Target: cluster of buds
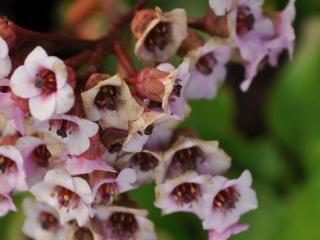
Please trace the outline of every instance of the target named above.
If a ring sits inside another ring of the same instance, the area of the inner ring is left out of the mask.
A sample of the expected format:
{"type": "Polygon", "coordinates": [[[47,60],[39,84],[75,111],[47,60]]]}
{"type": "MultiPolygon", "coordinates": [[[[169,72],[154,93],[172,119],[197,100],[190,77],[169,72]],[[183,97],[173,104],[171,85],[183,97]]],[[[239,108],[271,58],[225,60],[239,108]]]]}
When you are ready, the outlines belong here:
{"type": "Polygon", "coordinates": [[[235,59],[246,67],[246,79],[240,86],[246,91],[265,57],[271,65],[276,65],[278,57],[282,50],[287,48],[292,56],[295,35],[291,25],[295,15],[294,0],[289,0],[288,6],[281,12],[265,13],[262,9],[263,0],[234,0],[222,1],[210,0],[210,9],[206,17],[197,21],[188,20],[185,9],[177,9],[163,13],[160,8],[139,10],[139,4],[132,13],[131,30],[136,41],[134,52],[141,61],[148,65],[136,71],[118,42],[110,40],[115,36],[108,36],[96,41],[84,44],[84,51],[72,58],[63,59],[47,54],[54,52],[53,47],[42,46],[32,46],[34,37],[42,36],[40,40],[50,41],[50,37],[24,30],[11,22],[0,20],[0,59],[0,216],[16,210],[12,197],[14,193],[29,191],[34,196],[24,201],[25,220],[22,231],[27,237],[37,240],[66,239],[111,240],[123,240],[127,239],[148,240],[157,239],[153,223],[147,217],[148,213],[129,198],[128,191],[149,183],[155,183],[155,204],[165,215],[177,212],[189,212],[195,214],[202,222],[203,229],[208,230],[210,240],[222,240],[247,229],[248,225],[239,223],[241,215],[257,208],[256,194],[251,187],[252,179],[250,172],[246,169],[238,179],[230,180],[225,175],[231,164],[231,159],[219,146],[217,141],[203,141],[183,130],[177,131],[177,126],[189,116],[191,109],[188,104],[188,99],[213,99],[227,75],[226,64],[235,59]],[[115,53],[126,74],[121,71],[112,75],[106,73],[89,71],[98,68],[97,62],[110,52],[115,53]],[[188,29],[188,24],[210,34],[210,39],[206,42],[194,30],[188,29]],[[76,74],[77,68],[88,64],[89,73],[82,77],[76,74]],[[176,55],[181,57],[181,63],[176,67],[169,62],[176,55]],[[113,50],[105,50],[108,43],[113,50]]]}

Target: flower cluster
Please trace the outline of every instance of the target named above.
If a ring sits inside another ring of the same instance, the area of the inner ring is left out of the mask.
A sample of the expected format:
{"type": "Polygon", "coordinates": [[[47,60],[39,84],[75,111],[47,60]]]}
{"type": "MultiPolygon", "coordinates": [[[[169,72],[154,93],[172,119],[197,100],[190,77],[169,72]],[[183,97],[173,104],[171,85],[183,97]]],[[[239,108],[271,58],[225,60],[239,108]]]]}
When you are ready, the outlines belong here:
{"type": "MultiPolygon", "coordinates": [[[[246,67],[246,79],[241,85],[242,90],[247,90],[259,67],[266,57],[271,65],[276,65],[278,57],[282,50],[287,48],[292,56],[294,33],[291,25],[295,15],[294,0],[290,0],[283,12],[265,13],[262,9],[263,1],[241,0],[216,1],[210,0],[210,9],[201,26],[211,36],[206,42],[187,26],[192,24],[183,8],[164,13],[160,8],[139,10],[140,4],[136,6],[131,23],[131,30],[136,42],[134,52],[142,63],[149,64],[138,70],[134,69],[128,57],[113,36],[84,44],[86,50],[66,60],[51,55],[53,49],[34,45],[26,39],[39,35],[25,30],[7,21],[7,34],[0,37],[0,183],[0,217],[16,209],[11,196],[16,192],[30,191],[34,197],[24,200],[25,221],[22,229],[25,235],[36,240],[67,239],[122,240],[126,239],[149,240],[157,239],[153,223],[147,217],[148,213],[131,200],[127,192],[148,183],[155,183],[155,205],[165,214],[177,212],[189,212],[195,214],[202,222],[203,229],[208,230],[210,240],[222,240],[247,229],[248,225],[239,224],[240,215],[257,208],[256,194],[251,187],[252,181],[251,173],[246,169],[238,179],[229,180],[225,175],[231,164],[231,159],[219,146],[217,141],[201,140],[184,130],[177,130],[177,126],[189,116],[191,110],[188,99],[211,99],[215,97],[227,74],[226,64],[235,59],[246,67]],[[98,61],[111,52],[115,53],[124,70],[112,75],[99,71],[98,61]],[[76,74],[76,68],[87,65],[88,71],[83,75],[76,74]],[[176,55],[182,58],[177,68],[169,62],[176,55]],[[32,50],[27,55],[19,48],[25,44],[32,50]],[[7,40],[14,38],[16,45],[7,40]],[[108,43],[114,51],[107,50],[108,43]],[[212,32],[212,24],[216,30],[212,32]],[[8,38],[9,34],[17,34],[8,38]]],[[[117,24],[113,29],[120,28],[117,24]]]]}

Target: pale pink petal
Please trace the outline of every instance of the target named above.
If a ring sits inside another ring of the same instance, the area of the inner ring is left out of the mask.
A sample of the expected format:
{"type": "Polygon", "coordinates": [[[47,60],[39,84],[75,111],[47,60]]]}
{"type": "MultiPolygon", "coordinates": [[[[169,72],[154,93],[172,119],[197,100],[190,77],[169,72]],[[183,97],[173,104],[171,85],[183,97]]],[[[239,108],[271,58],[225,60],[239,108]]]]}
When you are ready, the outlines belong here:
{"type": "Polygon", "coordinates": [[[42,90],[38,88],[35,87],[34,82],[35,81],[34,77],[29,74],[26,70],[24,66],[19,66],[14,72],[11,78],[10,83],[11,90],[12,90],[14,94],[22,98],[28,98],[37,96],[41,94],[42,90]]]}
{"type": "Polygon", "coordinates": [[[56,95],[57,94],[53,93],[52,94],[44,96],[43,95],[39,96],[29,99],[29,108],[32,115],[32,116],[41,121],[47,120],[48,119],[53,116],[54,112],[55,112],[56,102],[56,95]]]}
{"type": "Polygon", "coordinates": [[[57,95],[56,100],[57,100],[55,113],[60,114],[66,113],[67,112],[71,109],[74,104],[75,101],[74,94],[73,90],[69,84],[65,84],[64,87],[61,88],[57,90],[56,97],[57,95]]]}
{"type": "Polygon", "coordinates": [[[59,89],[63,87],[66,83],[68,75],[67,71],[66,66],[62,60],[58,58],[53,56],[48,56],[50,57],[45,58],[42,64],[44,67],[54,72],[55,74],[56,79],[57,83],[57,88],[59,89]]]}
{"type": "Polygon", "coordinates": [[[9,49],[7,44],[5,40],[1,37],[0,38],[0,58],[4,58],[8,56],[9,52],[9,49]]]}
{"type": "Polygon", "coordinates": [[[43,68],[42,65],[43,62],[48,56],[46,52],[42,47],[38,46],[30,53],[29,54],[25,60],[24,65],[26,69],[26,70],[31,76],[35,77],[39,71],[43,68]]]}
{"type": "Polygon", "coordinates": [[[4,58],[0,58],[0,79],[7,77],[11,71],[12,65],[10,58],[8,56],[4,58]]]}

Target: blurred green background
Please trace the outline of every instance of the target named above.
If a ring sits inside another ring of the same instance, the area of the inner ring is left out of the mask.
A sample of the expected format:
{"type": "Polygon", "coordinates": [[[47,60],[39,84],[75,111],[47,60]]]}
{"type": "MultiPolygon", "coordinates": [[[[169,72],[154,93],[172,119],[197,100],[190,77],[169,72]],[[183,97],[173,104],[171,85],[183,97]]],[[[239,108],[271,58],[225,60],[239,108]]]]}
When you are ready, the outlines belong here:
{"type": "MultiPolygon", "coordinates": [[[[233,163],[230,176],[237,176],[245,169],[251,169],[254,179],[254,184],[259,200],[259,209],[244,216],[240,221],[251,225],[250,230],[232,238],[236,240],[304,240],[308,239],[313,240],[320,239],[320,232],[318,228],[320,224],[320,0],[301,1],[297,0],[297,19],[295,23],[297,35],[296,51],[293,61],[289,62],[286,53],[282,56],[279,67],[275,68],[266,67],[258,76],[248,93],[241,93],[238,89],[238,85],[242,78],[243,70],[238,66],[229,66],[229,74],[227,82],[215,100],[191,102],[192,110],[191,116],[183,126],[193,128],[202,139],[219,139],[222,148],[232,157],[233,163]]],[[[149,185],[131,193],[132,197],[138,201],[142,207],[150,209],[150,218],[154,221],[161,240],[181,239],[186,240],[199,240],[206,239],[206,233],[201,230],[200,222],[194,216],[187,214],[178,214],[162,217],[159,211],[153,207],[153,186],[149,185]]],[[[195,17],[203,15],[208,8],[208,0],[152,0],[150,6],[158,5],[167,10],[177,7],[186,8],[190,16],[195,17]]],[[[19,233],[22,217],[21,212],[11,214],[4,218],[0,219],[0,240],[22,239],[19,233]]],[[[282,9],[286,4],[287,0],[266,0],[266,9],[282,9]]],[[[64,14],[64,9],[73,1],[54,1],[58,8],[54,15],[61,18],[64,14]]],[[[106,62],[106,70],[115,71],[114,66],[109,58],[106,62]]],[[[136,1],[125,1],[121,3],[128,7],[136,1]]],[[[16,197],[17,204],[21,203],[21,197],[16,197]]],[[[60,21],[54,21],[53,25],[60,21]]]]}

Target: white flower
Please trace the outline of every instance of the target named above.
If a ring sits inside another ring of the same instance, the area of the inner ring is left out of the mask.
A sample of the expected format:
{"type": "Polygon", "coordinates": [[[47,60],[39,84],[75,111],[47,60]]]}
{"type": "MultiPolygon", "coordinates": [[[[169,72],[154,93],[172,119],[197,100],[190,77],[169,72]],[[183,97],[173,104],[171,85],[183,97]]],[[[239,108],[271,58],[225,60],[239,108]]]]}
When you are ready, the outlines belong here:
{"type": "Polygon", "coordinates": [[[26,177],[25,170],[23,165],[24,160],[20,152],[13,146],[8,145],[0,146],[0,192],[9,192],[15,189],[20,191],[24,191],[28,189],[26,181],[26,177]]]}
{"type": "Polygon", "coordinates": [[[56,57],[52,56],[48,56],[44,49],[40,47],[36,47],[28,56],[25,60],[24,64],[16,69],[11,78],[10,85],[14,94],[22,98],[29,99],[29,106],[32,116],[40,120],[47,120],[55,114],[62,114],[68,112],[72,107],[74,103],[74,93],[72,87],[67,83],[68,75],[66,67],[63,61],[56,57]]]}
{"type": "Polygon", "coordinates": [[[53,240],[60,239],[62,240],[61,235],[63,231],[63,227],[64,226],[60,225],[58,212],[54,209],[46,204],[37,202],[30,198],[26,198],[23,203],[23,208],[25,215],[25,221],[22,230],[25,235],[35,240],[53,240]]]}
{"type": "Polygon", "coordinates": [[[101,225],[103,232],[104,240],[132,239],[147,240],[157,240],[153,223],[148,219],[146,218],[147,214],[146,210],[130,208],[126,207],[115,206],[105,207],[100,206],[96,208],[97,214],[97,218],[101,221],[101,225]]]}
{"type": "Polygon", "coordinates": [[[139,105],[132,95],[128,86],[125,81],[121,79],[119,75],[114,75],[114,76],[98,82],[95,86],[90,89],[86,91],[81,93],[84,105],[84,109],[89,120],[96,121],[100,120],[100,123],[103,128],[110,128],[110,127],[128,130],[128,122],[136,120],[143,112],[143,107],[139,105]]]}
{"type": "Polygon", "coordinates": [[[5,40],[1,37],[0,38],[0,80],[6,78],[9,74],[11,70],[12,66],[11,60],[10,59],[8,55],[9,53],[9,48],[5,40]]]}
{"type": "Polygon", "coordinates": [[[206,229],[212,229],[219,233],[223,233],[227,228],[233,225],[238,222],[241,215],[249,211],[253,210],[257,208],[257,200],[256,195],[254,191],[251,187],[252,181],[252,177],[249,171],[246,169],[238,179],[233,180],[229,180],[222,176],[217,176],[212,178],[211,183],[207,185],[207,189],[204,195],[204,205],[207,210],[205,213],[205,217],[203,223],[203,227],[206,229]]]}
{"type": "Polygon", "coordinates": [[[87,182],[83,179],[79,177],[75,177],[73,178],[62,170],[56,169],[48,172],[45,177],[43,181],[33,186],[30,191],[36,197],[37,201],[44,202],[58,211],[61,224],[65,224],[67,222],[71,220],[76,220],[79,226],[83,226],[87,221],[91,214],[90,204],[92,203],[92,193],[90,187],[87,182]]]}
{"type": "Polygon", "coordinates": [[[97,124],[86,119],[83,119],[75,116],[67,115],[59,115],[61,116],[56,116],[46,121],[36,121],[33,126],[38,130],[49,134],[53,137],[61,141],[67,145],[67,148],[72,155],[79,155],[85,152],[89,148],[90,144],[90,138],[96,135],[99,128],[97,124]]]}

